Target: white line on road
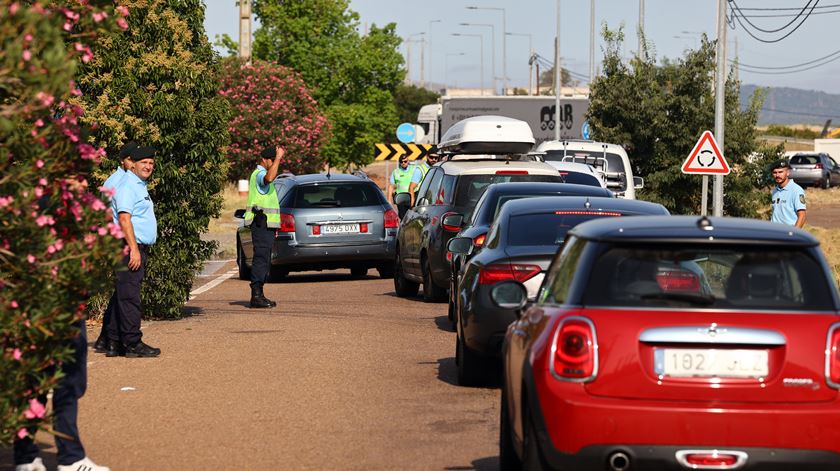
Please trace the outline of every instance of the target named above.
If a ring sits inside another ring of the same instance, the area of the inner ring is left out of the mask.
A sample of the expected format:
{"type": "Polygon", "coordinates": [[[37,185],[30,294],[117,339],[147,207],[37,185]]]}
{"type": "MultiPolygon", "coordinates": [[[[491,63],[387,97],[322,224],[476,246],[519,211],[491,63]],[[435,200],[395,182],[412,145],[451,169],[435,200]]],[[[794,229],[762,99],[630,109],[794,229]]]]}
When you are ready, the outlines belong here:
{"type": "Polygon", "coordinates": [[[233,269],[228,272],[221,275],[215,279],[196,289],[191,291],[189,300],[194,299],[198,295],[207,291],[217,286],[226,280],[232,277],[238,273],[238,269],[233,269]]]}

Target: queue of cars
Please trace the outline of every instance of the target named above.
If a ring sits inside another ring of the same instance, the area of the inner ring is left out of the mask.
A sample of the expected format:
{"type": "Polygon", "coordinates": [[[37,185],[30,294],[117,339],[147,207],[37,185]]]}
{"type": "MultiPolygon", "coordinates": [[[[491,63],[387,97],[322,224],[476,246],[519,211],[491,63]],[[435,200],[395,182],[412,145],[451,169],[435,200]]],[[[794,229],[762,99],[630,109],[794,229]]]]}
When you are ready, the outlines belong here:
{"type": "MultiPolygon", "coordinates": [[[[349,267],[356,276],[376,267],[383,278],[392,276],[397,296],[417,296],[421,286],[425,302],[449,302],[449,316],[454,324],[457,379],[462,386],[501,383],[499,456],[501,469],[611,470],[685,470],[840,469],[840,297],[816,238],[799,229],[755,220],[670,215],[662,205],[634,200],[644,181],[634,176],[621,146],[583,141],[548,142],[533,151],[534,140],[526,123],[508,118],[487,116],[457,122],[441,139],[442,160],[431,168],[419,186],[414,205],[400,221],[380,190],[366,178],[346,175],[286,176],[275,181],[283,213],[271,260],[280,277],[295,269],[349,267]]],[[[247,275],[251,253],[246,227],[237,232],[237,258],[241,276],[247,275]]]]}

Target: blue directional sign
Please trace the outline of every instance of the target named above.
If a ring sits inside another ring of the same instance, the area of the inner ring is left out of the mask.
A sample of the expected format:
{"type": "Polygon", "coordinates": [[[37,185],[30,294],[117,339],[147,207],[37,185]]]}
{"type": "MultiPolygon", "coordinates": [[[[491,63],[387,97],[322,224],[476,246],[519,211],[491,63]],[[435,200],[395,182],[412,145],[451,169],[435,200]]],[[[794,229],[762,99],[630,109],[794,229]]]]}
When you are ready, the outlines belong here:
{"type": "Polygon", "coordinates": [[[582,138],[586,140],[589,140],[591,136],[591,129],[589,124],[588,121],[584,121],[581,127],[581,130],[582,138]]]}
{"type": "Polygon", "coordinates": [[[396,131],[396,135],[400,142],[405,143],[413,143],[416,136],[416,131],[414,125],[411,123],[403,123],[398,126],[396,131]]]}

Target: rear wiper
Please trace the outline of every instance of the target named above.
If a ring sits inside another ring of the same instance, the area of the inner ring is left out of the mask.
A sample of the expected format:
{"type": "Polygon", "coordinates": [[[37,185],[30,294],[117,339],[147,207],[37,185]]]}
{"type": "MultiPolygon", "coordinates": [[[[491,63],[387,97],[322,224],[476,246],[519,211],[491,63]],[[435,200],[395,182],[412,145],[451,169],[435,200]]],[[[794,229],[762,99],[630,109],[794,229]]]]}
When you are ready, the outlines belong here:
{"type": "Polygon", "coordinates": [[[318,202],[310,203],[311,206],[328,207],[339,207],[341,206],[340,202],[336,201],[326,201],[324,202],[318,202]]]}
{"type": "Polygon", "coordinates": [[[641,295],[640,298],[645,300],[652,299],[671,300],[688,302],[688,303],[707,306],[712,304],[716,301],[713,295],[704,295],[688,293],[668,292],[663,292],[661,293],[650,293],[641,295]]]}

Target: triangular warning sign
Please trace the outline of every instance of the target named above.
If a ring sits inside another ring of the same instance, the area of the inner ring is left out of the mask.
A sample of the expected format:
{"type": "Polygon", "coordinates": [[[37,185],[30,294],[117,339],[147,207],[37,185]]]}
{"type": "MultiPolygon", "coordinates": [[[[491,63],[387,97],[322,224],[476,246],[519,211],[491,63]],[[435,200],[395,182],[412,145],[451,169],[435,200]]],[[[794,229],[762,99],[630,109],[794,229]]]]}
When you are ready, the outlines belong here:
{"type": "Polygon", "coordinates": [[[682,173],[691,174],[726,175],[730,173],[730,168],[717,144],[713,134],[707,130],[701,136],[682,166],[682,173]]]}

